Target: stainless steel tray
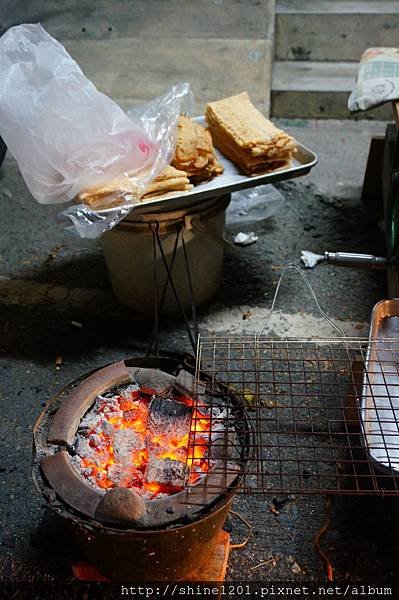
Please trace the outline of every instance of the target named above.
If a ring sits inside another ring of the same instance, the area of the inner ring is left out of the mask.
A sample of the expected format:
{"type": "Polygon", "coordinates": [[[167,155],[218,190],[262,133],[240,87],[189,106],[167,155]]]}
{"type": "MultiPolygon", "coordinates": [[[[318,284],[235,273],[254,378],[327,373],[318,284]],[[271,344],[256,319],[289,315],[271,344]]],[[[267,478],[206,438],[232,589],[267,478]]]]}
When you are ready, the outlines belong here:
{"type": "Polygon", "coordinates": [[[399,471],[399,299],[381,301],[376,304],[373,310],[362,386],[360,416],[362,435],[365,448],[376,467],[386,473],[398,475],[399,471]]]}
{"type": "MultiPolygon", "coordinates": [[[[130,214],[139,212],[172,211],[191,207],[209,198],[224,195],[235,191],[259,186],[265,184],[302,176],[308,173],[319,162],[316,154],[301,144],[297,142],[297,152],[289,167],[279,169],[275,171],[255,176],[248,176],[242,173],[235,164],[216,149],[218,159],[224,167],[224,173],[210,181],[195,186],[191,190],[178,195],[150,200],[132,205],[132,209],[130,214]]],[[[99,211],[100,214],[109,214],[118,211],[119,207],[99,211]]],[[[204,125],[205,117],[201,117],[196,120],[204,125]]]]}

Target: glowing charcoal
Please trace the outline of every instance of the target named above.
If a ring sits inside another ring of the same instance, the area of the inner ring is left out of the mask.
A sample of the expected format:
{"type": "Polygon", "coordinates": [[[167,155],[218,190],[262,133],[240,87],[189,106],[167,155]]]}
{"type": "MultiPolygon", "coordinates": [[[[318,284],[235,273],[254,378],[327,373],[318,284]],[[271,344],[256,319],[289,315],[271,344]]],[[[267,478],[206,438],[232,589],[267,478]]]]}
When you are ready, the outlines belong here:
{"type": "Polygon", "coordinates": [[[145,448],[145,441],[144,436],[132,429],[123,428],[115,431],[113,439],[113,445],[114,461],[118,463],[127,464],[137,461],[139,451],[145,448]]]}
{"type": "Polygon", "coordinates": [[[185,463],[168,458],[162,459],[154,459],[149,460],[145,474],[145,481],[148,483],[154,483],[162,486],[176,488],[182,487],[185,482],[187,472],[185,463]]]}
{"type": "Polygon", "coordinates": [[[108,479],[110,479],[115,487],[123,487],[127,488],[136,487],[140,487],[142,483],[143,475],[140,470],[139,470],[132,465],[127,466],[118,464],[111,464],[108,469],[108,479]]]}
{"type": "MultiPolygon", "coordinates": [[[[153,379],[144,381],[150,370],[137,370],[136,376],[143,377],[142,385],[133,384],[125,387],[118,387],[97,397],[95,403],[82,420],[76,438],[73,464],[92,485],[106,490],[114,488],[130,488],[148,500],[176,493],[189,481],[195,481],[208,472],[211,464],[208,457],[210,440],[211,412],[205,404],[194,409],[193,401],[187,394],[188,381],[173,395],[172,377],[154,370],[153,379]],[[170,397],[155,396],[147,390],[153,389],[159,376],[158,388],[169,386],[170,397]]],[[[223,418],[217,429],[217,435],[223,435],[223,418]]]]}
{"type": "Polygon", "coordinates": [[[168,398],[155,397],[151,402],[150,407],[150,411],[148,425],[148,430],[149,434],[163,434],[171,439],[180,439],[189,433],[192,413],[192,407],[191,407],[168,398]]]}

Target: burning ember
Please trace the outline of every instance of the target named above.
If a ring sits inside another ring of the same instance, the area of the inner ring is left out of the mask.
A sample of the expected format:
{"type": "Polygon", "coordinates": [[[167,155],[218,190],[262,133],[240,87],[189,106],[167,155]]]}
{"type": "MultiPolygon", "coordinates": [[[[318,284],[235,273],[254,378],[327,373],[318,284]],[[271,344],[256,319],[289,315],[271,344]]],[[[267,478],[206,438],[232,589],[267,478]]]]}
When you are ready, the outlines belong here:
{"type": "Polygon", "coordinates": [[[75,440],[75,455],[72,460],[75,466],[91,484],[104,490],[112,488],[130,488],[148,500],[182,491],[183,485],[196,483],[212,466],[208,451],[211,432],[211,420],[208,408],[195,406],[191,397],[174,392],[158,394],[155,389],[134,383],[123,388],[119,388],[97,397],[93,406],[81,421],[75,440]]]}

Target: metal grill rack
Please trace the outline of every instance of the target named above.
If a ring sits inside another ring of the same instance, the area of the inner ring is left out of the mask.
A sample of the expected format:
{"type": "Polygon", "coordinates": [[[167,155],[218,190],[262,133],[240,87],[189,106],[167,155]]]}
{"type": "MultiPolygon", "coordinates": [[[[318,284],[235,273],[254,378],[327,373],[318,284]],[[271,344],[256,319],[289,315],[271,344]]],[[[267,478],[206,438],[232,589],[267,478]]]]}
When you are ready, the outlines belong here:
{"type": "MultiPolygon", "coordinates": [[[[399,495],[399,339],[376,340],[339,338],[329,339],[272,339],[261,336],[247,337],[200,337],[198,342],[195,399],[199,412],[203,403],[204,390],[199,375],[202,370],[210,374],[206,394],[211,407],[220,397],[220,383],[236,403],[229,402],[224,419],[223,455],[219,455],[218,468],[226,477],[241,465],[241,491],[247,493],[278,494],[399,495]],[[236,427],[237,436],[231,435],[231,427],[236,427]]],[[[189,446],[204,445],[204,438],[194,425],[189,446]]],[[[220,420],[211,417],[209,441],[220,428],[220,420]]],[[[196,488],[193,484],[191,490],[194,503],[196,488]]]]}

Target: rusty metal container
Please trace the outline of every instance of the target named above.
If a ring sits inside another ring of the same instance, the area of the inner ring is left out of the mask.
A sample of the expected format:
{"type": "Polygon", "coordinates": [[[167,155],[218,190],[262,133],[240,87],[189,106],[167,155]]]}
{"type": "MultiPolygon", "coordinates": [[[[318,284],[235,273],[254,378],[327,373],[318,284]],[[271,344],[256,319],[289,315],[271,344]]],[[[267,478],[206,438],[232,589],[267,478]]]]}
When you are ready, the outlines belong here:
{"type": "Polygon", "coordinates": [[[68,526],[73,536],[90,562],[104,575],[115,581],[176,581],[189,579],[192,572],[207,561],[214,550],[218,534],[222,528],[233,501],[234,490],[216,505],[209,513],[192,523],[175,528],[158,530],[123,530],[100,526],[94,526],[74,519],[68,521],[68,526]]]}

